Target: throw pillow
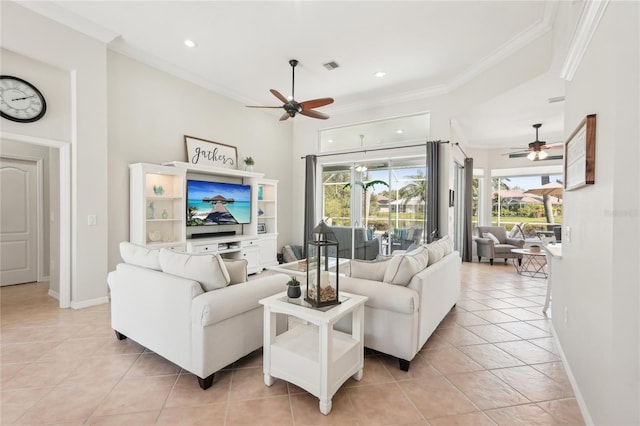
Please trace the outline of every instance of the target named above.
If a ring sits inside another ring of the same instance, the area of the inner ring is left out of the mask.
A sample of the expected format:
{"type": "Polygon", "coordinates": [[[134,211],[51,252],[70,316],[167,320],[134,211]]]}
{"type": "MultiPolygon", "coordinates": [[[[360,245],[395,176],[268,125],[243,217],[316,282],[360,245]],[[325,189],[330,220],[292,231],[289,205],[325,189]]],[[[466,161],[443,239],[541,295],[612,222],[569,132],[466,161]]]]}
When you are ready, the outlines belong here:
{"type": "Polygon", "coordinates": [[[386,283],[405,286],[409,284],[414,275],[421,270],[419,261],[412,256],[405,254],[401,255],[395,256],[390,260],[388,261],[388,265],[385,272],[383,280],[386,283]]]}
{"type": "Polygon", "coordinates": [[[410,256],[416,260],[421,270],[428,266],[428,250],[421,246],[416,249],[405,254],[406,256],[410,256]]]}
{"type": "Polygon", "coordinates": [[[453,251],[454,247],[453,246],[453,242],[450,237],[451,236],[447,235],[437,241],[444,247],[444,256],[448,255],[449,254],[453,251]]]}
{"type": "Polygon", "coordinates": [[[285,245],[282,250],[283,257],[283,261],[286,263],[294,262],[299,259],[297,259],[293,250],[291,246],[289,245],[285,245]]]}
{"type": "Polygon", "coordinates": [[[232,260],[230,259],[223,259],[223,263],[227,271],[230,280],[229,285],[234,284],[246,282],[248,281],[248,275],[247,271],[248,261],[245,259],[232,260]]]}
{"type": "Polygon", "coordinates": [[[426,246],[428,253],[428,264],[429,266],[441,260],[444,255],[444,249],[442,245],[437,242],[433,242],[426,246]]]}
{"type": "Polygon", "coordinates": [[[201,285],[204,291],[209,291],[219,289],[225,287],[229,284],[230,278],[222,259],[219,254],[209,254],[197,255],[172,251],[167,249],[161,249],[159,257],[161,266],[163,272],[193,280],[198,281],[201,285]]]}
{"type": "Polygon", "coordinates": [[[495,244],[499,244],[500,242],[496,236],[491,233],[487,232],[483,233],[483,238],[487,238],[492,240],[494,243],[495,244]]]}
{"type": "Polygon", "coordinates": [[[155,249],[150,249],[146,247],[127,242],[120,242],[120,253],[122,258],[126,263],[160,271],[162,270],[159,261],[159,250],[155,249]]]}
{"type": "Polygon", "coordinates": [[[350,277],[383,282],[389,259],[379,261],[351,260],[350,265],[350,277]]]}
{"type": "Polygon", "coordinates": [[[296,260],[299,260],[303,258],[302,251],[302,246],[298,245],[292,245],[294,246],[290,246],[296,258],[296,260]]]}

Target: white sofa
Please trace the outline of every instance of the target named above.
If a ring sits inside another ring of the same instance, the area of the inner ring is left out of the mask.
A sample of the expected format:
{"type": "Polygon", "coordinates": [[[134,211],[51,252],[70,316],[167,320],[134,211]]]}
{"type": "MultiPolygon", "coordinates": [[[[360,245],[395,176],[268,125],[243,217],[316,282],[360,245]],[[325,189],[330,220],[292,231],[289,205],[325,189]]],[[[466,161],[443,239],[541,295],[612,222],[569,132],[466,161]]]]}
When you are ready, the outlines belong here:
{"type": "MultiPolygon", "coordinates": [[[[393,284],[382,281],[383,275],[388,277],[390,266],[379,262],[351,261],[348,276],[340,277],[339,290],[367,296],[368,300],[365,305],[364,346],[398,358],[401,370],[408,371],[412,360],[447,314],[456,305],[460,291],[460,277],[461,259],[458,252],[452,250],[452,244],[446,236],[444,240],[423,246],[429,257],[428,266],[415,273],[404,271],[406,276],[393,284]],[[405,286],[403,281],[409,281],[405,286]]],[[[345,331],[350,331],[350,324],[341,321],[336,328],[345,331]]],[[[414,252],[398,252],[392,257],[409,255],[414,252]]]]}
{"type": "MultiPolygon", "coordinates": [[[[218,255],[191,255],[166,251],[169,260],[163,259],[164,251],[151,250],[128,243],[121,243],[121,254],[125,262],[117,265],[116,270],[108,274],[111,302],[111,323],[118,339],[129,338],[197,376],[201,387],[205,390],[212,385],[215,372],[263,346],[263,308],[259,300],[284,290],[289,277],[284,274],[265,276],[251,281],[228,285],[236,281],[246,281],[246,260],[225,263],[224,270],[220,269],[221,260],[218,255]],[[210,276],[217,274],[218,288],[205,291],[212,283],[210,276]]],[[[278,330],[286,329],[286,318],[279,318],[278,330]]]]}

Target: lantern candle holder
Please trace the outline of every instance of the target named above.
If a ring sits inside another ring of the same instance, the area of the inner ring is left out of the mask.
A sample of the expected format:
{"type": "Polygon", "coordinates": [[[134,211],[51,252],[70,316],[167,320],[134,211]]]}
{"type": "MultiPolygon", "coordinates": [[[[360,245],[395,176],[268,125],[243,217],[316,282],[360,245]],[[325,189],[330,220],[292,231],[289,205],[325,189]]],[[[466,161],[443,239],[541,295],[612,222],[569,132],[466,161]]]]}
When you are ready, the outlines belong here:
{"type": "Polygon", "coordinates": [[[305,300],[315,308],[340,304],[338,292],[339,283],[338,258],[338,245],[337,241],[331,240],[329,236],[333,234],[328,226],[322,220],[319,225],[313,231],[317,239],[307,242],[307,288],[305,300]],[[329,270],[334,267],[335,271],[329,270]]]}

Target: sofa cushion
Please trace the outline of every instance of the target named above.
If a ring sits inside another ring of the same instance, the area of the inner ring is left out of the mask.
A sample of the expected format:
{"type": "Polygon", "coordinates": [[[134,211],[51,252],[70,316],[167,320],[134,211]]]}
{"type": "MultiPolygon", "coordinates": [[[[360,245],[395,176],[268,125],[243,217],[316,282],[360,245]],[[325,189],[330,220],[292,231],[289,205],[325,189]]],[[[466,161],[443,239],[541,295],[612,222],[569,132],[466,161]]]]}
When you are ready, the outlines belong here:
{"type": "Polygon", "coordinates": [[[437,243],[441,245],[444,249],[444,257],[452,252],[453,252],[454,247],[453,246],[453,242],[449,235],[447,235],[438,240],[437,239],[437,243]]]}
{"type": "Polygon", "coordinates": [[[229,285],[236,284],[248,281],[248,275],[247,271],[248,261],[245,259],[231,260],[233,259],[223,259],[223,263],[226,269],[229,276],[229,285]]]}
{"type": "Polygon", "coordinates": [[[295,255],[294,251],[290,245],[285,245],[282,250],[283,257],[283,261],[286,263],[294,262],[294,261],[298,260],[295,255]]]}
{"type": "Polygon", "coordinates": [[[421,270],[422,270],[420,258],[412,256],[408,254],[403,254],[392,257],[388,264],[384,276],[383,281],[390,284],[401,285],[406,286],[410,282],[412,277],[421,270]]]}
{"type": "Polygon", "coordinates": [[[194,280],[199,282],[205,291],[209,291],[219,289],[227,286],[230,282],[230,278],[222,259],[219,254],[204,254],[200,255],[177,252],[166,249],[161,249],[159,257],[161,266],[163,272],[182,277],[194,280]]]}
{"type": "Polygon", "coordinates": [[[350,272],[349,276],[356,278],[366,279],[376,281],[382,282],[390,259],[383,260],[370,261],[360,260],[351,260],[350,265],[350,272]]]}
{"type": "Polygon", "coordinates": [[[420,246],[415,249],[411,251],[407,250],[406,256],[410,256],[414,258],[418,262],[420,270],[425,269],[428,265],[428,250],[421,246],[420,246]]]}
{"type": "Polygon", "coordinates": [[[440,244],[436,241],[429,244],[427,244],[426,248],[428,252],[428,264],[429,266],[436,263],[444,257],[444,248],[442,244],[440,244]]]}
{"type": "Polygon", "coordinates": [[[125,241],[120,243],[120,253],[122,258],[126,263],[160,271],[162,270],[159,260],[159,249],[151,249],[125,241]]]}

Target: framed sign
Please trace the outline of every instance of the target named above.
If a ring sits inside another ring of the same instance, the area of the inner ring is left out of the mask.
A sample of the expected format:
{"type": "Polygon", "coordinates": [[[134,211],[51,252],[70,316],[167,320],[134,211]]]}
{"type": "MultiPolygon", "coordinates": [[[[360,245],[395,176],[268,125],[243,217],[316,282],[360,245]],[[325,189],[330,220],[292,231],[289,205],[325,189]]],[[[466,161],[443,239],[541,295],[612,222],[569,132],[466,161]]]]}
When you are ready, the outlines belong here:
{"type": "Polygon", "coordinates": [[[564,189],[569,190],[576,189],[588,184],[594,184],[595,180],[595,153],[596,131],[596,114],[591,114],[586,116],[569,138],[565,144],[564,167],[565,182],[564,183],[564,189]]]}
{"type": "Polygon", "coordinates": [[[187,162],[191,164],[210,166],[234,169],[237,169],[237,151],[236,147],[185,135],[184,137],[187,155],[187,162]]]}

